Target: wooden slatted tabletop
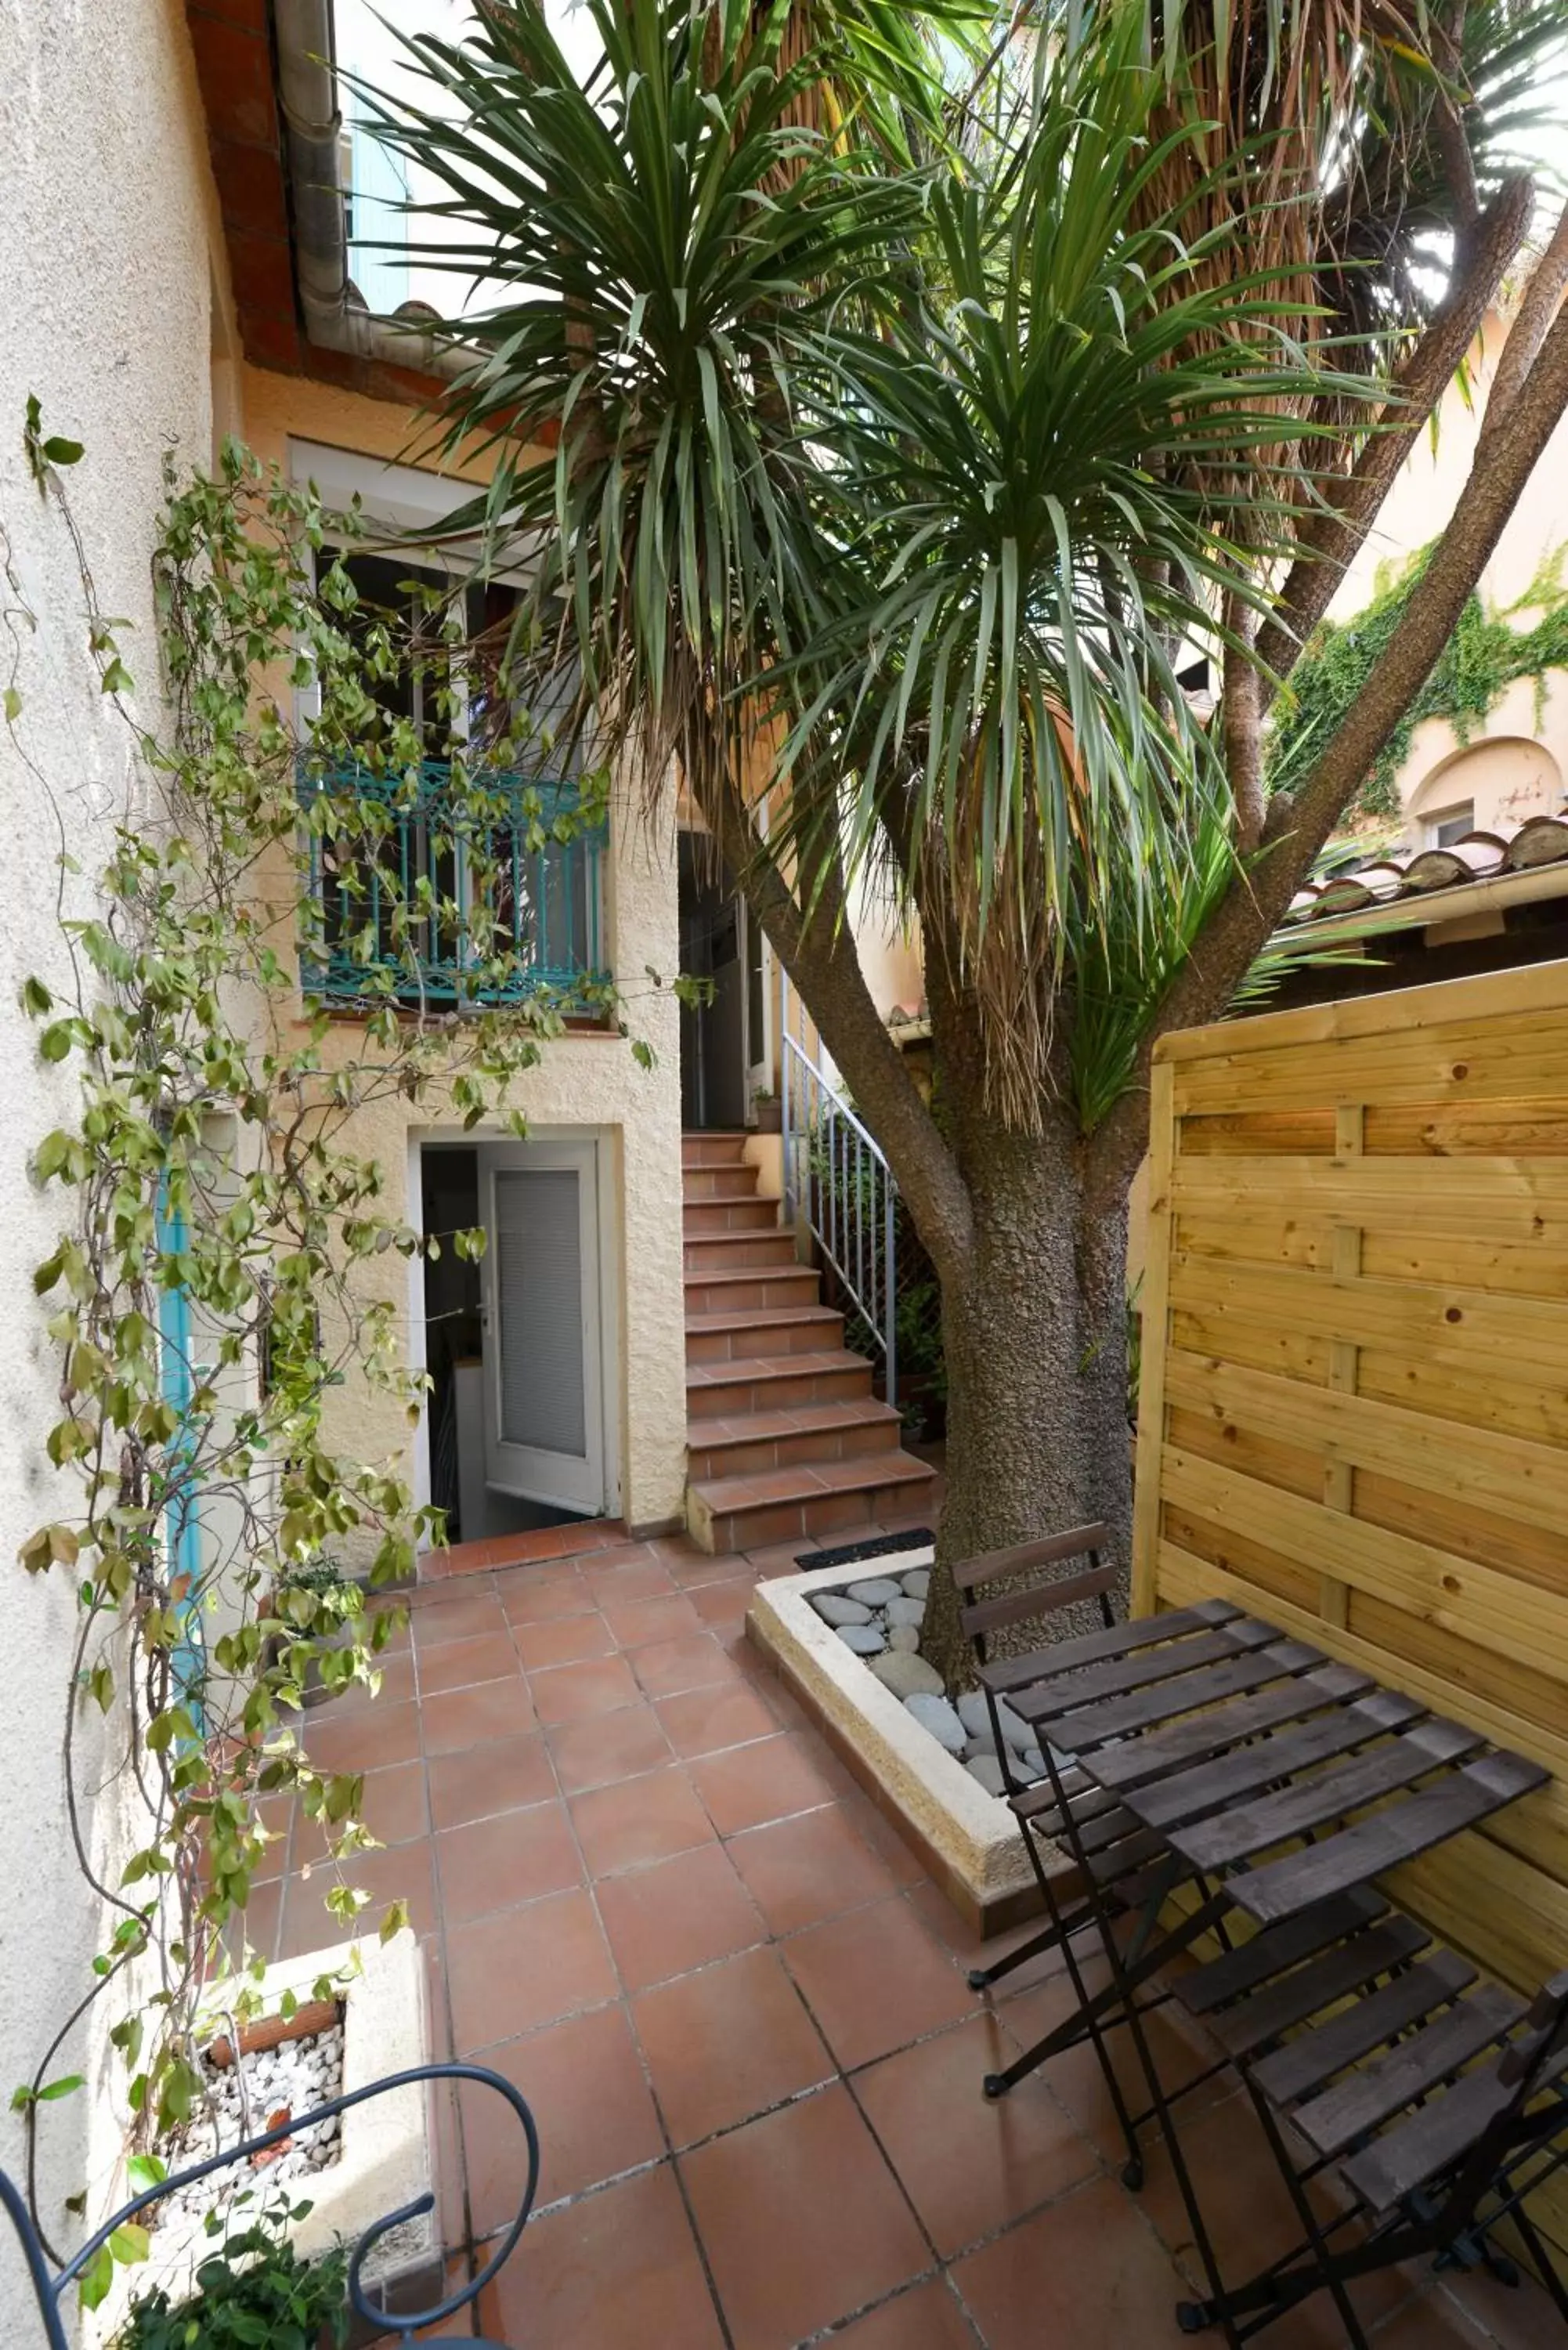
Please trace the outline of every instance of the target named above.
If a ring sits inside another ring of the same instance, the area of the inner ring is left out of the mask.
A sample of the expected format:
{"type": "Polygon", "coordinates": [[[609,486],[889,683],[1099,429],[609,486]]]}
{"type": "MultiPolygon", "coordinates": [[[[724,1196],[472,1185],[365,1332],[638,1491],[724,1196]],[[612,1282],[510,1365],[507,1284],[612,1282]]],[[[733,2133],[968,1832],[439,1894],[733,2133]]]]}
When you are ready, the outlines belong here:
{"type": "Polygon", "coordinates": [[[1210,1601],[985,1667],[981,1676],[1074,1771],[1075,1781],[1115,1800],[1105,1818],[1147,1832],[1149,1859],[1168,1848],[1187,1867],[1224,1882],[1227,1896],[1262,1926],[1277,1928],[1329,1898],[1351,1894],[1407,1860],[1487,1818],[1545,1782],[1546,1770],[1392,1690],[1224,1601],[1210,1601]]]}

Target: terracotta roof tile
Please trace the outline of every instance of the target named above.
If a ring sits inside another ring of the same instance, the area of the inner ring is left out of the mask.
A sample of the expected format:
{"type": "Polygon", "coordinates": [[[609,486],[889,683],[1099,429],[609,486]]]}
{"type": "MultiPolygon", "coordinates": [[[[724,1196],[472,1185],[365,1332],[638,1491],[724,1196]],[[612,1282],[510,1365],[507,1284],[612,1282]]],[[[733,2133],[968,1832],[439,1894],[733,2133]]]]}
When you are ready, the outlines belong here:
{"type": "Polygon", "coordinates": [[[1568,818],[1536,816],[1509,835],[1477,830],[1441,848],[1423,848],[1402,858],[1386,856],[1319,883],[1308,883],[1295,894],[1283,920],[1285,927],[1294,927],[1382,904],[1501,878],[1508,874],[1568,860],[1568,818]]]}

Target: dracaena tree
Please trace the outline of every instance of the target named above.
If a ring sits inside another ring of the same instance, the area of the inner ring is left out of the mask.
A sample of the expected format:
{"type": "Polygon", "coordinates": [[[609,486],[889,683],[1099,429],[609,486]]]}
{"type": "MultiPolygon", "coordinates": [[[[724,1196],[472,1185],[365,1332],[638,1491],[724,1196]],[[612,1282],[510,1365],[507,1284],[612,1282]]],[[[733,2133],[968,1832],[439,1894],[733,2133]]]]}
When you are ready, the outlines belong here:
{"type": "MultiPolygon", "coordinates": [[[[1091,1516],[1128,1521],[1125,1253],[1128,1191],[1146,1142],[1147,1056],[1161,1032],[1220,1014],[1447,638],[1568,399],[1568,234],[1559,228],[1524,283],[1462,501],[1361,698],[1282,796],[1264,805],[1261,734],[1271,702],[1521,252],[1535,192],[1514,166],[1559,20],[1512,0],[1458,0],[1441,22],[1388,6],[1174,5],[888,7],[701,0],[589,0],[603,57],[579,82],[532,0],[487,0],[471,41],[408,44],[429,99],[386,105],[390,134],[444,192],[421,255],[475,286],[452,330],[464,357],[437,428],[495,457],[483,515],[496,553],[525,546],[538,659],[576,664],[579,711],[661,791],[680,771],[887,1153],[940,1279],[949,1386],[949,1482],[940,1554],[964,1556],[1091,1516]],[[918,1093],[867,993],[845,909],[867,870],[883,875],[922,935],[937,1083],[930,1105],[918,1093]],[[1223,685],[1216,712],[1199,720],[1178,675],[1200,652],[1223,685]]],[[[926,1641],[959,1670],[950,1584],[936,1576],[926,1641]]]]}

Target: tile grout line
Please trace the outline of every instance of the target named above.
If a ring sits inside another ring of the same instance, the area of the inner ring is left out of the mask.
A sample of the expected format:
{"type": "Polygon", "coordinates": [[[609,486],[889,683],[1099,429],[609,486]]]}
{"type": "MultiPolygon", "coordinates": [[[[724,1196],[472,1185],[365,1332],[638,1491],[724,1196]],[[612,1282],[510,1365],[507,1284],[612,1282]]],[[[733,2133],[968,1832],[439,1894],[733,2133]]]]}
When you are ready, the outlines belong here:
{"type": "MultiPolygon", "coordinates": [[[[815,2035],[822,2044],[832,2070],[824,2079],[720,2128],[677,2149],[661,2101],[652,2079],[650,2064],[636,2023],[633,1998],[606,1929],[598,1899],[598,1879],[588,1867],[572,1809],[573,1804],[588,1796],[623,1786],[631,1786],[673,1766],[686,1772],[703,1811],[714,1831],[714,1840],[726,1851],[733,1842],[747,1836],[759,1835],[768,1828],[807,1818],[823,1810],[836,1810],[850,1832],[885,1869],[888,1866],[868,1837],[865,1835],[848,1812],[846,1794],[842,1790],[827,1796],[821,1804],[806,1805],[800,1811],[781,1815],[777,1820],[755,1822],[727,1834],[719,1829],[707,1803],[690,1777],[692,1767],[730,1753],[741,1753],[767,1743],[771,1734],[739,1740],[732,1745],[714,1748],[706,1755],[685,1755],[673,1752],[669,1762],[660,1762],[654,1770],[634,1773],[623,1779],[606,1781],[600,1788],[578,1790],[576,1795],[566,1794],[550,1741],[550,1731],[561,1731],[576,1725],[566,1724],[542,1725],[536,1723],[535,1730],[547,1760],[551,1780],[556,1790],[556,1798],[565,1804],[568,1827],[582,1873],[582,1883],[588,1893],[598,1928],[610,1959],[615,1979],[621,1988],[616,1998],[597,2002],[591,2008],[568,2010],[566,2016],[555,2018],[530,2027],[528,2033],[508,2035],[508,2043],[493,2043],[499,2046],[524,2041],[582,2014],[601,2013],[609,2006],[619,2008],[631,2036],[644,2085],[653,2106],[664,2151],[657,2156],[576,2191],[538,2207],[540,2215],[553,2214],[591,2199],[634,2178],[652,2174],[667,2161],[672,2166],[686,2217],[724,2341],[732,2347],[732,2337],[718,2291],[717,2284],[683,2176],[683,2158],[749,2127],[753,2122],[761,2122],[822,2094],[826,2089],[842,2085],[849,2091],[852,2106],[875,2143],[884,2166],[891,2173],[903,2202],[908,2206],[920,2236],[931,2252],[935,2264],[934,2269],[922,2270],[918,2276],[907,2277],[888,2292],[834,2319],[831,2324],[802,2338],[795,2350],[805,2350],[805,2345],[832,2342],[873,2312],[888,2307],[923,2289],[929,2282],[939,2282],[955,2303],[964,2324],[983,2343],[984,2336],[951,2272],[959,2262],[970,2260],[1014,2231],[1037,2220],[1042,2215],[1111,2176],[1100,2149],[1088,2126],[1078,2122],[1075,2116],[1065,2106],[1052,2083],[1043,2081],[1038,2084],[1073,2134],[1085,2144],[1093,2167],[1087,2176],[1008,2219],[1002,2225],[986,2232],[957,2249],[950,2256],[943,2256],[938,2250],[894,2162],[857,2093],[858,2083],[877,2067],[889,2063],[915,2048],[941,2038],[951,2030],[961,2027],[949,2023],[933,2026],[929,2031],[915,2034],[912,2038],[848,2068],[840,2064],[805,1995],[787,1962],[787,1945],[815,1929],[859,1914],[888,1899],[898,1898],[914,1916],[926,1939],[953,1970],[961,1976],[963,1970],[963,1955],[934,1929],[909,1898],[911,1890],[919,1891],[919,1886],[912,1888],[895,1880],[891,1891],[870,1896],[864,1900],[852,1902],[844,1908],[830,1911],[826,1918],[811,1919],[783,1935],[774,1931],[764,1916],[760,1918],[764,1931],[762,1941],[746,1947],[753,1950],[768,1950],[781,1961],[784,1974],[815,2035]]],[[[456,2049],[455,2020],[452,2013],[449,1969],[446,1964],[448,1925],[446,1914],[446,1895],[441,1867],[434,1849],[437,1835],[431,1801],[430,1773],[432,1758],[424,1753],[423,1721],[421,1711],[420,1726],[421,1767],[425,1780],[426,1813],[431,1846],[431,1877],[436,1908],[436,1923],[431,1942],[439,1954],[444,1979],[440,1994],[448,2016],[454,2053],[462,2054],[456,2049]]],[[[1396,2307],[1385,2313],[1368,2330],[1376,2336],[1397,2326],[1418,2304],[1453,2310],[1457,2319],[1475,2326],[1478,2334],[1484,2335],[1490,2344],[1499,2339],[1477,2313],[1472,2313],[1458,2297],[1442,2290],[1440,2282],[1428,2277],[1396,2307]]],[[[645,1689],[639,1702],[647,1704],[663,1727],[657,1707],[673,1699],[707,1693],[717,1700],[718,1694],[728,1686],[746,1686],[756,1690],[767,1702],[776,1677],[765,1672],[756,1675],[744,1674],[739,1681],[732,1681],[727,1674],[715,1682],[699,1684],[691,1691],[668,1691],[663,1699],[656,1699],[645,1689]]],[[[475,2239],[472,2231],[472,2210],[469,2196],[465,2139],[462,2144],[459,2158],[464,2163],[463,2186],[463,2214],[468,2234],[467,2250],[472,2275],[481,2242],[492,2242],[504,2230],[497,2228],[488,2238],[475,2239]]],[[[732,1962],[742,1953],[726,1952],[661,1980],[659,1983],[641,1987],[647,1991],[682,1982],[732,1962]]],[[[1140,2198],[1132,2198],[1147,2231],[1163,2257],[1180,2272],[1179,2256],[1166,2241],[1140,2198]]],[[[294,1847],[297,1819],[296,1812],[291,1810],[286,1833],[283,1894],[285,1898],[293,1876],[294,1847]]],[[[1019,2030],[1006,2020],[1004,2002],[995,2006],[988,2000],[976,2012],[992,2014],[999,2028],[1016,2044],[1021,2044],[1019,2030]]],[[[632,1877],[684,1855],[662,1855],[652,1860],[635,1862],[628,1867],[612,1872],[613,1878],[632,1877]]],[[[519,1627],[503,1611],[504,1623],[513,1647],[517,1655],[517,1665],[525,1694],[532,1698],[530,1677],[515,1647],[519,1627]]],[[[582,1721],[608,1721],[615,1714],[630,1709],[614,1707],[605,1714],[583,1716],[582,1721]]],[[[512,1811],[531,1811],[535,1805],[507,1805],[503,1812],[485,1815],[489,1819],[504,1818],[512,1811]]],[[[410,1637],[410,1648],[414,1660],[416,1686],[415,1703],[421,1703],[418,1689],[419,1672],[416,1645],[410,1637]]],[[[459,1690],[435,1692],[441,1696],[458,1695],[462,1690],[485,1687],[490,1684],[482,1682],[459,1684],[459,1690]]],[[[701,1631],[718,1639],[720,1647],[729,1653],[723,1636],[715,1634],[712,1626],[704,1621],[701,1631]]],[[[482,1740],[472,1748],[453,1750],[462,1752],[483,1752],[485,1744],[494,1742],[482,1740]]],[[[613,1653],[626,1656],[630,1662],[637,1651],[621,1649],[618,1642],[613,1653]]],[[[585,1616],[591,1613],[603,1617],[603,1604],[584,1610],[585,1616]]],[[[285,1898],[279,1898],[279,1933],[285,1913],[285,1898]]],[[[785,1734],[797,1735],[786,1722],[780,1726],[785,1734]]],[[[530,1904],[507,1904],[505,1908],[527,1908],[530,1904]]],[[[499,1593],[493,1584],[491,1596],[499,1599],[499,1593]]],[[[487,1917],[505,1913],[502,1911],[482,1913],[487,1917]]],[[[441,1643],[435,1643],[432,1653],[439,1653],[441,1643]]],[[[707,1848],[705,1844],[690,1848],[694,1851],[707,1848]]],[[[534,1897],[537,1900],[553,1897],[542,1895],[534,1897]]],[[[658,1642],[649,1642],[642,1645],[652,1646],[658,1642]]],[[[547,1667],[541,1670],[560,1669],[547,1667]]]]}
{"type": "MultiPolygon", "coordinates": [[[[624,2022],[664,2146],[664,2155],[639,2168],[651,2172],[669,2162],[725,2350],[734,2350],[733,2337],[721,2299],[706,2246],[698,2227],[687,2188],[677,2163],[670,2131],[635,2020],[630,1991],[599,1905],[597,1880],[591,1872],[571,1805],[562,1790],[562,1801],[597,1929],[620,1989],[619,1999],[604,2006],[615,2005],[622,2012],[624,2022]]],[[[556,1760],[546,1737],[544,1747],[555,1773],[556,1760]]]]}
{"type": "MultiPolygon", "coordinates": [[[[445,1887],[430,1781],[431,1758],[424,1745],[422,1705],[420,1724],[426,1815],[430,1825],[430,1864],[436,1923],[432,1939],[439,1954],[440,1998],[446,2028],[446,2041],[455,2061],[465,2061],[457,2040],[455,2014],[452,1994],[445,1887]]],[[[461,2093],[453,2083],[452,2099],[452,2135],[459,2175],[458,2185],[461,2222],[464,2238],[462,2251],[471,2280],[477,2272],[473,2264],[474,2232],[467,2125],[461,2093]]],[[[478,2322],[477,2302],[469,2305],[471,2336],[476,2332],[478,2322]]],[[[415,1664],[416,1694],[421,1676],[416,1652],[415,1664]]]]}

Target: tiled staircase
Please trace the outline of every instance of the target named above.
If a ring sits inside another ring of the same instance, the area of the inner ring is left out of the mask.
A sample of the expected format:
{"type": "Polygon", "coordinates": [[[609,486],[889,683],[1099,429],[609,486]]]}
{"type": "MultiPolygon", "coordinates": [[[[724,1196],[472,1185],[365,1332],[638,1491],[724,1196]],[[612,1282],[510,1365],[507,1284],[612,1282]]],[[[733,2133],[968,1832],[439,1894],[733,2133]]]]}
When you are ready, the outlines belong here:
{"type": "Polygon", "coordinates": [[[796,1262],[793,1235],[781,1225],[778,1201],[757,1196],[758,1170],[744,1159],[745,1137],[738,1133],[693,1133],[682,1141],[688,1425],[688,1524],[696,1542],[716,1555],[837,1533],[853,1541],[855,1528],[910,1517],[929,1506],[935,1472],[900,1449],[898,1414],[871,1394],[871,1364],[844,1348],[844,1316],[821,1304],[819,1274],[796,1262]]]}

